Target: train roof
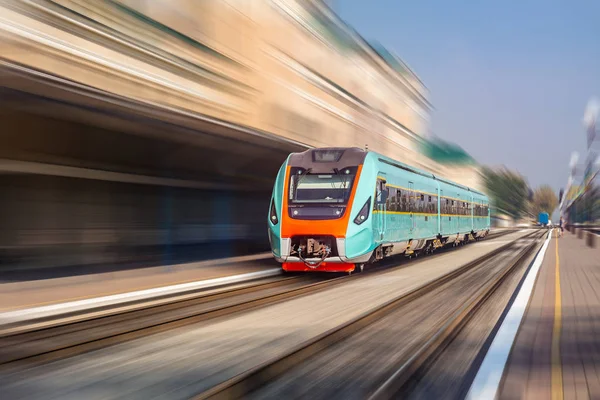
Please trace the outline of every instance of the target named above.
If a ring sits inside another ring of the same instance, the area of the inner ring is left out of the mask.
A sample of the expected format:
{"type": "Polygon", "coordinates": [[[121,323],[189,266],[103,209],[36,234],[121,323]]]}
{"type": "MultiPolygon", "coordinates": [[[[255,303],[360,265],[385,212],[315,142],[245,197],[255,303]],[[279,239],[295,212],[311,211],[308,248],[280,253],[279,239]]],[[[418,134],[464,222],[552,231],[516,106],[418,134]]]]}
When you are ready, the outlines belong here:
{"type": "Polygon", "coordinates": [[[314,168],[315,163],[322,164],[324,168],[330,169],[334,167],[344,167],[363,164],[368,152],[362,149],[355,147],[328,147],[326,148],[313,148],[300,153],[292,153],[288,160],[288,165],[293,167],[310,168],[314,168]]]}
{"type": "Polygon", "coordinates": [[[377,157],[379,162],[383,162],[422,176],[432,178],[438,181],[446,184],[452,186],[459,188],[463,190],[469,191],[482,196],[487,196],[480,192],[467,186],[461,185],[431,173],[406,164],[375,152],[368,152],[371,153],[376,157],[377,157]]]}
{"type": "Polygon", "coordinates": [[[390,158],[379,153],[354,147],[329,147],[325,148],[313,148],[300,153],[292,153],[288,160],[288,165],[295,167],[300,167],[304,168],[313,167],[315,162],[323,163],[323,166],[328,168],[340,166],[357,165],[364,163],[365,158],[370,155],[380,162],[429,178],[436,180],[445,184],[483,196],[487,196],[480,192],[471,188],[437,176],[431,173],[390,158]],[[316,154],[327,155],[317,161],[316,154]]]}

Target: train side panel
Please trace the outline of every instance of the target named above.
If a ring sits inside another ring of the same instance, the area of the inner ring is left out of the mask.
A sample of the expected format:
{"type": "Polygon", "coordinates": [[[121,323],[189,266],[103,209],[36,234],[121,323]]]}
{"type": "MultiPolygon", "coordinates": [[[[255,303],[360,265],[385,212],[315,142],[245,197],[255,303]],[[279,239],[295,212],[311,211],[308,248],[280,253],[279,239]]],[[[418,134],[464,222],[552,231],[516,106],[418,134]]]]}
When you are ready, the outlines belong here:
{"type": "Polygon", "coordinates": [[[271,202],[269,203],[268,224],[268,229],[269,239],[274,257],[279,260],[281,256],[281,232],[282,210],[284,191],[284,186],[286,177],[287,165],[287,159],[279,169],[275,182],[271,198],[271,202]],[[273,217],[274,214],[275,220],[273,217]]]}
{"type": "Polygon", "coordinates": [[[437,235],[439,227],[437,215],[437,183],[432,176],[412,172],[398,167],[386,162],[382,162],[378,155],[374,154],[374,161],[378,170],[378,177],[385,180],[389,195],[384,208],[374,211],[379,215],[377,219],[383,223],[381,244],[396,244],[395,252],[402,251],[411,240],[417,240],[433,238],[437,235]]]}
{"type": "Polygon", "coordinates": [[[412,217],[414,221],[413,238],[422,239],[428,239],[436,237],[438,232],[437,194],[437,184],[433,178],[426,177],[415,174],[413,178],[414,182],[414,209],[412,217]]]}
{"type": "Polygon", "coordinates": [[[482,232],[490,230],[489,200],[486,196],[475,193],[473,201],[473,207],[474,209],[473,216],[474,232],[482,232]]]}
{"type": "Polygon", "coordinates": [[[358,181],[352,205],[350,208],[350,216],[346,233],[345,244],[345,257],[356,262],[367,262],[370,258],[373,251],[377,246],[376,235],[381,226],[378,215],[373,212],[373,206],[375,203],[375,193],[377,177],[377,168],[371,157],[368,154],[364,161],[358,181]],[[357,224],[355,220],[366,203],[369,210],[368,216],[364,222],[357,224]]]}

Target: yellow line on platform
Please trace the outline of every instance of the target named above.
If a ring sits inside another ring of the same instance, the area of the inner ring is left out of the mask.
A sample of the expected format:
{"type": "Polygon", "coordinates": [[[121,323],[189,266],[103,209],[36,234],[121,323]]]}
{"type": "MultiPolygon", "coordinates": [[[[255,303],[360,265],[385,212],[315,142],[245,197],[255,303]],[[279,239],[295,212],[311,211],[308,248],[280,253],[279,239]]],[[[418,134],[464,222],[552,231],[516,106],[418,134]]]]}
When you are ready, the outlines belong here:
{"type": "Polygon", "coordinates": [[[555,236],[556,252],[555,279],[555,301],[554,322],[552,338],[552,347],[551,351],[552,363],[551,377],[552,391],[552,400],[563,400],[563,387],[562,368],[560,352],[560,343],[562,318],[561,311],[561,297],[560,274],[560,270],[559,253],[558,249],[559,245],[558,234],[555,236]]]}

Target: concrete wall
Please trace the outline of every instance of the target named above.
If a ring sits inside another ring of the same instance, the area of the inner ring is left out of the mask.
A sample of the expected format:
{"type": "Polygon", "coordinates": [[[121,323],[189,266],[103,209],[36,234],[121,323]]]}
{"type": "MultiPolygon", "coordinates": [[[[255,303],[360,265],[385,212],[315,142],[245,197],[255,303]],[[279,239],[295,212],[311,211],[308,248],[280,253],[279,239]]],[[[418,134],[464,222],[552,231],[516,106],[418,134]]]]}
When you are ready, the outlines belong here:
{"type": "Polygon", "coordinates": [[[0,175],[0,183],[3,194],[0,198],[0,271],[103,264],[105,267],[138,263],[143,265],[179,263],[193,260],[226,257],[268,250],[266,235],[266,207],[271,193],[242,193],[130,184],[59,177],[26,175],[0,175]]]}

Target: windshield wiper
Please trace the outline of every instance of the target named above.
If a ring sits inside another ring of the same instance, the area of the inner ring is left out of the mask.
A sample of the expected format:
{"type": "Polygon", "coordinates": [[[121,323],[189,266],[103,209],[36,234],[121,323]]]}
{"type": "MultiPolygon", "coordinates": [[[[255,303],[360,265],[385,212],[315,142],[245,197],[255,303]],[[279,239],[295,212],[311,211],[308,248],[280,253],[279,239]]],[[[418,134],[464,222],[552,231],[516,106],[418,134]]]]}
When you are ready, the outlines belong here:
{"type": "Polygon", "coordinates": [[[341,189],[344,189],[343,196],[343,201],[348,201],[350,195],[348,185],[350,181],[350,178],[340,173],[339,169],[335,168],[333,168],[334,173],[339,176],[341,177],[341,189]]]}
{"type": "Polygon", "coordinates": [[[309,174],[312,169],[313,168],[309,168],[303,172],[298,178],[294,187],[292,194],[292,199],[295,200],[296,200],[296,193],[298,189],[300,183],[305,176],[309,174]]]}

